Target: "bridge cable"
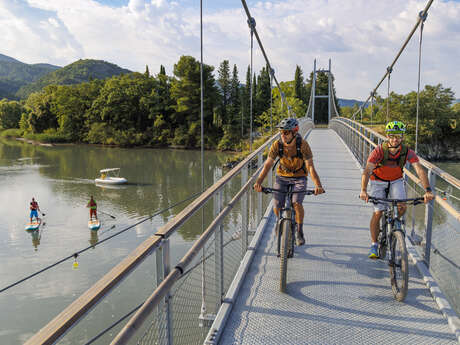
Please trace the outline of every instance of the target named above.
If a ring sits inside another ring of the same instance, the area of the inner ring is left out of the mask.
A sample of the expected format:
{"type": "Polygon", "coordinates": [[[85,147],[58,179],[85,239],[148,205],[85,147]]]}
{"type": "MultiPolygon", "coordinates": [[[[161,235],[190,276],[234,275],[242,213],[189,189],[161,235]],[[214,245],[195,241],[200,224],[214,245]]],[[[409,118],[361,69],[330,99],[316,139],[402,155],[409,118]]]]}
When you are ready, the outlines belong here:
{"type": "Polygon", "coordinates": [[[249,148],[249,152],[252,153],[253,132],[252,126],[253,122],[252,117],[253,119],[253,86],[254,88],[253,81],[253,47],[253,37],[256,24],[255,19],[251,17],[251,18],[247,20],[250,30],[250,78],[249,82],[250,88],[250,135],[249,148]]]}
{"type": "Polygon", "coordinates": [[[391,77],[392,69],[391,67],[387,67],[388,75],[387,91],[386,110],[386,123],[390,122],[389,121],[389,115],[390,97],[390,81],[391,77]]]}
{"type": "MultiPolygon", "coordinates": [[[[201,190],[204,191],[204,93],[203,70],[203,0],[200,0],[200,53],[201,51],[200,60],[200,111],[201,133],[201,190]]],[[[205,279],[205,264],[203,260],[201,274],[201,312],[200,317],[204,317],[206,310],[206,303],[205,298],[206,294],[205,279]]],[[[201,208],[201,233],[205,232],[204,231],[204,207],[201,208]]],[[[202,255],[204,258],[205,252],[203,247],[202,255]]]]}
{"type": "Polygon", "coordinates": [[[200,191],[181,201],[166,208],[156,212],[152,215],[148,217],[143,219],[136,223],[123,229],[116,233],[96,243],[74,253],[68,256],[63,258],[52,264],[15,282],[0,290],[0,294],[1,293],[15,286],[28,280],[33,277],[50,269],[72,258],[76,258],[82,253],[96,246],[105,242],[114,237],[119,235],[124,232],[146,221],[151,219],[156,216],[167,211],[168,210],[188,201],[192,199],[203,192],[200,191]]]}
{"type": "MultiPolygon", "coordinates": [[[[285,95],[281,88],[281,87],[275,75],[274,70],[271,65],[264,48],[259,36],[257,30],[254,25],[252,29],[253,33],[255,36],[257,40],[259,46],[264,57],[269,70],[273,72],[273,78],[277,86],[280,91],[280,95],[283,103],[284,102],[288,103],[286,102],[285,95]]],[[[255,20],[251,15],[249,9],[247,5],[246,0],[241,0],[243,6],[247,16],[248,20],[248,24],[253,21],[254,21],[255,24],[255,20]]],[[[290,109],[291,111],[291,108],[288,104],[288,115],[291,116],[290,109]]]]}
{"type": "Polygon", "coordinates": [[[421,50],[422,46],[422,42],[424,23],[427,17],[427,13],[419,12],[419,16],[422,20],[420,27],[419,49],[418,70],[418,84],[417,93],[416,114],[416,124],[415,145],[415,153],[418,153],[418,137],[419,117],[419,98],[420,90],[421,68],[421,56],[422,52],[421,50]]]}

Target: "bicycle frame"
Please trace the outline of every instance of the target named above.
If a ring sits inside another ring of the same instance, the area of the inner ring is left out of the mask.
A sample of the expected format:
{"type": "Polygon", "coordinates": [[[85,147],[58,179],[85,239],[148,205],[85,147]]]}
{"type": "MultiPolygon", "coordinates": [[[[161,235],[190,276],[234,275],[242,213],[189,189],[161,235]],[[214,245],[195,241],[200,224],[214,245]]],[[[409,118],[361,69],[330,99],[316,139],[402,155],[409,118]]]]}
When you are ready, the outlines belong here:
{"type": "Polygon", "coordinates": [[[280,251],[280,245],[282,232],[281,231],[281,225],[283,221],[290,221],[291,225],[292,241],[292,248],[294,248],[294,236],[295,214],[295,210],[293,207],[292,197],[294,193],[305,193],[305,195],[310,195],[314,194],[314,190],[294,191],[293,192],[294,184],[288,184],[288,190],[286,191],[265,187],[262,188],[262,192],[266,194],[275,192],[284,193],[286,194],[285,204],[283,208],[280,209],[280,216],[276,225],[277,235],[277,253],[279,257],[280,251]]]}

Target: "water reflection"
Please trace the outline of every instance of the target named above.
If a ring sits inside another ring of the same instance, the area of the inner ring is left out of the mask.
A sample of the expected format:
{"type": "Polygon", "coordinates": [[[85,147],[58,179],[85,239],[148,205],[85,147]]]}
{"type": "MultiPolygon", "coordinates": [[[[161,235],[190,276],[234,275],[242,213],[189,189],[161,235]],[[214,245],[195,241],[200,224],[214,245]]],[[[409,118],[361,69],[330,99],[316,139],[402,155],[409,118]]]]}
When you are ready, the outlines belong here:
{"type": "Polygon", "coordinates": [[[95,248],[95,244],[99,241],[98,232],[98,230],[89,230],[90,234],[90,237],[89,242],[93,249],[95,248]]]}
{"type": "Polygon", "coordinates": [[[41,237],[40,234],[40,230],[26,230],[31,236],[32,240],[32,244],[36,252],[38,249],[39,244],[40,246],[40,241],[41,237]]]}

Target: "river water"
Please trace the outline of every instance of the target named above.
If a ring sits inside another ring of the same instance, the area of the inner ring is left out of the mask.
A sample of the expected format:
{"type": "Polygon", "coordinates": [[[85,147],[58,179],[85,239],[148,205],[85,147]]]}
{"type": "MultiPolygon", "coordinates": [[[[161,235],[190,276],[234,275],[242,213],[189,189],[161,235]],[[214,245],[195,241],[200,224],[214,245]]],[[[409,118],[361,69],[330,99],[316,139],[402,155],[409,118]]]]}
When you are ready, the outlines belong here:
{"type": "MultiPolygon", "coordinates": [[[[147,217],[155,212],[187,198],[200,190],[201,180],[200,151],[181,150],[129,149],[77,145],[46,147],[36,146],[12,140],[1,140],[0,145],[0,274],[0,289],[63,258],[147,217]],[[122,176],[128,179],[128,185],[113,188],[96,186],[94,180],[100,169],[120,167],[122,176]],[[29,215],[29,203],[32,197],[36,198],[45,217],[39,233],[24,231],[29,215]],[[89,211],[86,207],[91,194],[95,197],[99,210],[112,215],[117,219],[98,213],[103,225],[98,232],[88,230],[87,223],[89,211]]],[[[187,205],[188,201],[82,254],[77,259],[79,269],[73,269],[73,258],[0,294],[0,344],[5,345],[23,343],[118,263],[135,248],[187,205]]],[[[123,281],[123,296],[118,287],[113,294],[117,302],[103,302],[97,308],[103,310],[98,317],[89,317],[92,327],[84,327],[83,331],[69,333],[60,342],[64,344],[84,343],[89,339],[138,304],[151,293],[155,284],[155,266],[152,258],[147,260],[146,268],[134,272],[134,278],[123,281]]],[[[197,221],[180,229],[171,239],[172,262],[179,260],[203,230],[197,221]]],[[[215,152],[205,152],[205,185],[212,184],[215,173],[222,174],[221,167],[228,155],[215,152]]]]}

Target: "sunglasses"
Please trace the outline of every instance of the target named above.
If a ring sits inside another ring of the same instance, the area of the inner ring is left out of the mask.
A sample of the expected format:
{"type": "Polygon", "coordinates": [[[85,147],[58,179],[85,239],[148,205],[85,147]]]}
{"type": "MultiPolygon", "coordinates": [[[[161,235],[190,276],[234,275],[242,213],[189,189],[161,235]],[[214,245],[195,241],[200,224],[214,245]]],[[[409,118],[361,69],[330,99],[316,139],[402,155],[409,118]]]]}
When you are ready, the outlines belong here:
{"type": "Polygon", "coordinates": [[[387,136],[391,139],[402,139],[403,136],[401,135],[389,135],[387,136]]]}
{"type": "Polygon", "coordinates": [[[283,135],[288,135],[292,133],[290,130],[282,130],[279,132],[283,135]]]}

